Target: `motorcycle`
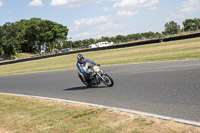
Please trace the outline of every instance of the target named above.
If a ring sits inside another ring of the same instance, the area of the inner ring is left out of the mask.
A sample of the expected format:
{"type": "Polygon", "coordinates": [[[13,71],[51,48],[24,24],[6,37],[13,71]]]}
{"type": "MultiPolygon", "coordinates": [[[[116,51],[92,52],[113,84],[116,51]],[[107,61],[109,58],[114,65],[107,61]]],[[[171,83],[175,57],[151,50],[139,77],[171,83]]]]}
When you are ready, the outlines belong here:
{"type": "Polygon", "coordinates": [[[80,79],[83,83],[84,84],[88,87],[96,86],[102,83],[100,82],[103,82],[106,86],[111,87],[114,85],[114,81],[113,80],[108,74],[103,72],[100,68],[101,67],[96,65],[94,66],[90,66],[87,71],[90,73],[89,76],[86,77],[81,73],[79,71],[78,75],[80,79]]]}

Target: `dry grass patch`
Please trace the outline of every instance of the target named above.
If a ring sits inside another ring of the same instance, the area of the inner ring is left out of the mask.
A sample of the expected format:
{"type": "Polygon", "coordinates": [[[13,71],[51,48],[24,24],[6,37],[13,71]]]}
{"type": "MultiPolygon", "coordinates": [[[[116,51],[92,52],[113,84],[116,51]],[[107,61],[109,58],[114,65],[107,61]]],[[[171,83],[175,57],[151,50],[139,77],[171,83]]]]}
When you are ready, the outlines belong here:
{"type": "Polygon", "coordinates": [[[142,46],[138,46],[126,48],[118,49],[114,50],[110,50],[110,52],[106,52],[102,55],[103,54],[97,54],[92,57],[94,58],[100,58],[105,57],[103,58],[109,57],[113,57],[111,58],[115,57],[127,55],[136,54],[137,57],[137,54],[145,53],[150,54],[156,52],[162,52],[173,51],[177,51],[191,49],[200,49],[200,42],[193,42],[195,43],[191,43],[175,44],[177,45],[164,43],[155,44],[156,46],[150,48],[148,47],[142,46]]]}
{"type": "Polygon", "coordinates": [[[197,127],[174,122],[138,115],[129,113],[106,109],[104,109],[77,104],[55,101],[24,97],[4,95],[0,95],[0,116],[1,114],[0,123],[0,133],[17,133],[15,132],[25,133],[29,132],[30,133],[64,133],[68,132],[73,133],[103,132],[108,133],[153,133],[169,133],[173,132],[178,133],[196,133],[200,132],[200,127],[197,127]]]}

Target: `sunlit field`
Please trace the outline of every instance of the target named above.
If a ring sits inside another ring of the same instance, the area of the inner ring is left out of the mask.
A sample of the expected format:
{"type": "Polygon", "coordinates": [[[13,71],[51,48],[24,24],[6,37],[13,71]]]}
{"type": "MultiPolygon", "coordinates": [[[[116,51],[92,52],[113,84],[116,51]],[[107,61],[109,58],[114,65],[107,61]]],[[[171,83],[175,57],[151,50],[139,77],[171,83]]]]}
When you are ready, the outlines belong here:
{"type": "MultiPolygon", "coordinates": [[[[192,39],[183,40],[168,42],[152,44],[147,45],[130,47],[117,49],[105,50],[100,51],[88,52],[83,53],[85,57],[86,57],[102,65],[112,65],[125,64],[138,63],[149,62],[166,61],[173,60],[196,59],[200,59],[200,38],[196,38],[192,39]]],[[[71,69],[76,68],[76,58],[77,54],[70,54],[72,55],[68,55],[56,57],[45,59],[39,60],[20,63],[8,65],[0,66],[0,75],[7,75],[23,73],[37,72],[55,70],[67,69],[71,69]]]]}

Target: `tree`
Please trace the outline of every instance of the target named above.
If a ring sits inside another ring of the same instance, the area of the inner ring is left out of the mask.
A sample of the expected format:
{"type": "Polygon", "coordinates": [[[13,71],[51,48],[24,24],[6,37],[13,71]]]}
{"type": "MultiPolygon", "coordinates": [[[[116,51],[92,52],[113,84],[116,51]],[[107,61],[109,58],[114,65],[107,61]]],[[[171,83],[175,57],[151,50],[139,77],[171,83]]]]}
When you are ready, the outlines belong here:
{"type": "Polygon", "coordinates": [[[200,19],[194,18],[196,19],[186,19],[183,23],[183,24],[184,28],[183,26],[184,31],[195,31],[200,29],[200,19]]]}
{"type": "Polygon", "coordinates": [[[125,37],[121,35],[117,35],[116,37],[116,41],[119,43],[123,42],[125,38],[125,37]]]}
{"type": "Polygon", "coordinates": [[[4,51],[2,43],[2,39],[3,33],[1,25],[0,28],[0,57],[4,55],[5,54],[4,51]]]}
{"type": "Polygon", "coordinates": [[[16,36],[17,44],[18,47],[17,48],[19,52],[27,52],[26,49],[27,44],[28,46],[28,42],[26,36],[26,30],[28,26],[27,22],[28,22],[27,20],[23,19],[19,21],[14,23],[15,27],[16,36]]]}
{"type": "Polygon", "coordinates": [[[81,48],[82,46],[86,46],[90,45],[89,40],[87,39],[85,39],[81,41],[81,48]]]}
{"type": "Polygon", "coordinates": [[[16,30],[16,25],[15,27],[14,23],[13,23],[8,22],[4,24],[1,28],[1,36],[2,34],[1,41],[1,48],[5,55],[10,56],[14,55],[18,52],[19,52],[18,50],[19,46],[18,44],[16,30]]]}
{"type": "Polygon", "coordinates": [[[161,38],[162,36],[162,34],[158,32],[155,33],[155,38],[161,38]]]}
{"type": "Polygon", "coordinates": [[[102,36],[100,40],[102,41],[100,42],[103,42],[108,41],[109,43],[110,39],[111,38],[102,36]]]}
{"type": "Polygon", "coordinates": [[[71,41],[64,41],[62,47],[63,48],[71,48],[72,45],[73,47],[73,42],[71,41]]]}
{"type": "Polygon", "coordinates": [[[40,37],[41,29],[40,25],[42,21],[40,18],[39,18],[34,18],[30,19],[27,23],[28,27],[27,25],[26,32],[27,44],[25,49],[26,49],[27,52],[37,52],[35,51],[39,52],[41,48],[42,42],[43,44],[42,39],[41,35],[40,37]]]}
{"type": "Polygon", "coordinates": [[[43,39],[43,41],[47,43],[48,44],[50,48],[50,51],[51,53],[56,45],[56,42],[63,43],[64,41],[65,40],[66,40],[68,32],[68,30],[66,26],[63,26],[61,25],[48,20],[44,20],[46,21],[42,21],[41,24],[41,31],[42,31],[40,35],[43,39]]]}
{"type": "Polygon", "coordinates": [[[175,22],[174,21],[170,21],[170,22],[165,24],[165,31],[163,33],[164,35],[169,34],[178,34],[176,33],[180,32],[180,25],[179,25],[175,22]]]}
{"type": "Polygon", "coordinates": [[[147,38],[151,38],[155,36],[155,33],[150,31],[149,32],[141,33],[141,36],[147,38]]]}
{"type": "Polygon", "coordinates": [[[90,44],[94,44],[96,42],[95,39],[91,38],[88,40],[90,46],[90,44]]]}
{"type": "Polygon", "coordinates": [[[111,37],[110,40],[112,42],[116,43],[116,38],[115,37],[111,37]]]}
{"type": "Polygon", "coordinates": [[[56,46],[60,48],[64,43],[66,39],[68,34],[68,30],[67,27],[57,23],[47,20],[43,20],[40,18],[30,18],[32,19],[28,20],[23,19],[14,23],[7,22],[2,26],[0,26],[0,56],[6,55],[7,56],[11,56],[15,55],[20,52],[40,52],[41,50],[41,46],[49,46],[52,52],[53,50],[56,46]]]}
{"type": "Polygon", "coordinates": [[[134,38],[136,39],[134,40],[138,40],[142,37],[140,33],[136,33],[138,34],[134,34],[133,37],[134,38]]]}
{"type": "Polygon", "coordinates": [[[194,21],[195,19],[195,23],[197,26],[197,30],[200,30],[200,19],[195,18],[194,21]]]}
{"type": "Polygon", "coordinates": [[[74,42],[74,47],[78,47],[77,48],[81,47],[82,43],[82,41],[80,40],[78,40],[74,42]]]}

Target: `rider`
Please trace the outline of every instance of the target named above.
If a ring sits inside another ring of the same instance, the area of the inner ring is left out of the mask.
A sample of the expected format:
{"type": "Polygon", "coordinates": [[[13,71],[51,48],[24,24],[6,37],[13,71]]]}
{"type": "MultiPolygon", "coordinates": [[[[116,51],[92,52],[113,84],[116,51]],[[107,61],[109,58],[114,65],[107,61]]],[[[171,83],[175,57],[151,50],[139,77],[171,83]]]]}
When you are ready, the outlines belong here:
{"type": "Polygon", "coordinates": [[[89,78],[87,77],[91,74],[86,70],[88,69],[87,62],[88,62],[95,65],[100,66],[100,65],[95,63],[94,61],[90,60],[89,59],[84,57],[82,54],[78,54],[77,59],[77,67],[81,73],[85,76],[86,80],[89,78]]]}

